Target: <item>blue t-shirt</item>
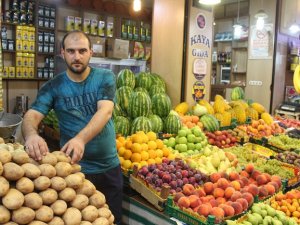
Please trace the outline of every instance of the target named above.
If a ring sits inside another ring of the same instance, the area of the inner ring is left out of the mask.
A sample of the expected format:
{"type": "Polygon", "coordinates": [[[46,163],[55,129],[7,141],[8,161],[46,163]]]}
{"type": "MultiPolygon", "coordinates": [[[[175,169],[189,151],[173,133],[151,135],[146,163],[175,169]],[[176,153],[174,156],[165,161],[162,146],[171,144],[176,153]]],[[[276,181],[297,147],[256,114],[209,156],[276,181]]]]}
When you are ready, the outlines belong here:
{"type": "MultiPolygon", "coordinates": [[[[92,68],[89,75],[83,82],[75,82],[69,79],[65,71],[45,83],[41,88],[35,101],[31,106],[32,109],[36,110],[45,115],[53,108],[59,120],[60,134],[60,143],[61,147],[78,133],[85,127],[97,110],[97,102],[100,100],[114,100],[116,86],[114,74],[110,71],[105,69],[92,68]]],[[[82,172],[89,174],[95,174],[104,172],[119,165],[119,161],[116,148],[114,124],[111,118],[101,132],[86,144],[83,157],[79,163],[82,167],[82,172]]]]}

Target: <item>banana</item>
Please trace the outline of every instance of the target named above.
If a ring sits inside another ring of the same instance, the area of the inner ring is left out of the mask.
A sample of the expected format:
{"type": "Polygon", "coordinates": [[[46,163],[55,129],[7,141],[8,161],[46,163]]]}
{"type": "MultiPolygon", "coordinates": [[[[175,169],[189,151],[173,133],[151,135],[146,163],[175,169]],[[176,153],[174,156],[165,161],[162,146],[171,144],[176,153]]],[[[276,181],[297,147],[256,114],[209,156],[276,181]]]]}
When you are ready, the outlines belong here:
{"type": "Polygon", "coordinates": [[[293,81],[294,87],[298,94],[299,92],[300,94],[300,63],[295,69],[293,77],[293,81]]]}

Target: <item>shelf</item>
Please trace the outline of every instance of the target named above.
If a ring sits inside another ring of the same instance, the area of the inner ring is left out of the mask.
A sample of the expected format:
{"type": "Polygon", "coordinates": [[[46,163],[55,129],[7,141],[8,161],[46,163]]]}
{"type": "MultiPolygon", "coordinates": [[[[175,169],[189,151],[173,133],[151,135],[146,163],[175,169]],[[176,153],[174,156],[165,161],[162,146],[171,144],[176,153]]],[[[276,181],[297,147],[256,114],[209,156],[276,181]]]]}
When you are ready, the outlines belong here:
{"type": "Polygon", "coordinates": [[[54,56],[57,54],[53,53],[39,52],[38,52],[37,54],[40,55],[44,55],[49,56],[47,55],[54,56]]]}
{"type": "Polygon", "coordinates": [[[2,48],[2,52],[5,53],[16,53],[16,51],[14,50],[3,50],[2,48]]]}
{"type": "Polygon", "coordinates": [[[128,66],[145,66],[146,62],[145,60],[127,59],[112,59],[106,58],[92,57],[90,61],[91,64],[109,64],[113,65],[128,66]]]}
{"type": "Polygon", "coordinates": [[[242,72],[238,72],[232,71],[233,74],[246,74],[247,72],[246,71],[242,72]]]}
{"type": "Polygon", "coordinates": [[[54,28],[40,27],[39,25],[38,30],[50,31],[55,32],[55,28],[54,28]]]}
{"type": "Polygon", "coordinates": [[[247,51],[249,49],[246,47],[232,47],[232,49],[236,50],[240,50],[247,51]]]}
{"type": "Polygon", "coordinates": [[[219,43],[228,42],[232,42],[232,39],[228,40],[214,40],[215,43],[219,43]]]}
{"type": "Polygon", "coordinates": [[[11,78],[3,77],[2,80],[13,81],[47,81],[50,79],[42,78],[11,78]]]}

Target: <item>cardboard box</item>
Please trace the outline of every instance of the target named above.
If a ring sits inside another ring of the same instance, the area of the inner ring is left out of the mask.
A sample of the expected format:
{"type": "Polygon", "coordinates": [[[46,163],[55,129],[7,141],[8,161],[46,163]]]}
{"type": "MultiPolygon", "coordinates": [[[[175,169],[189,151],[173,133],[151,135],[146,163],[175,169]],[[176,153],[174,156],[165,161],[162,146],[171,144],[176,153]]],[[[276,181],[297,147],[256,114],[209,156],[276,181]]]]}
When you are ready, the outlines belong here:
{"type": "Polygon", "coordinates": [[[129,42],[128,40],[114,39],[107,39],[107,57],[109,58],[126,59],[128,58],[129,48],[129,42]]]}
{"type": "Polygon", "coordinates": [[[105,38],[91,36],[90,38],[93,51],[93,57],[105,57],[105,38]]]}

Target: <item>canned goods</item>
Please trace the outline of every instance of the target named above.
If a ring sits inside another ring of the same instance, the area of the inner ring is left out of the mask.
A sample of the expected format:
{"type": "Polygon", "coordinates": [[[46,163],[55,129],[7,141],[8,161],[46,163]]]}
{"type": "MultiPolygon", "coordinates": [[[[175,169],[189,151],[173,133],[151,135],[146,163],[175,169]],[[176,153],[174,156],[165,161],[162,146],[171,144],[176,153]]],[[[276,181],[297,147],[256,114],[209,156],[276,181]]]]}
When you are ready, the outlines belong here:
{"type": "Polygon", "coordinates": [[[50,33],[49,42],[51,43],[55,43],[55,35],[52,33],[50,33]]]}
{"type": "Polygon", "coordinates": [[[56,14],[56,9],[54,8],[50,8],[50,17],[55,18],[56,14]]]}
{"type": "Polygon", "coordinates": [[[44,32],[43,37],[45,43],[48,43],[50,40],[50,33],[46,32],[44,32]]]}
{"type": "Polygon", "coordinates": [[[49,53],[54,53],[54,44],[50,43],[49,46],[49,53]]]}
{"type": "Polygon", "coordinates": [[[39,17],[40,16],[44,16],[44,7],[45,6],[39,5],[38,12],[39,17]]]}
{"type": "Polygon", "coordinates": [[[38,45],[38,52],[41,53],[43,52],[43,43],[39,42],[38,45]]]}
{"type": "Polygon", "coordinates": [[[38,26],[40,27],[44,27],[44,17],[38,17],[38,26]]]}
{"type": "Polygon", "coordinates": [[[49,19],[49,28],[50,28],[54,29],[55,27],[55,19],[49,19]]]}
{"type": "Polygon", "coordinates": [[[48,53],[49,51],[49,47],[48,43],[44,43],[43,46],[43,51],[44,53],[48,53]]]}
{"type": "Polygon", "coordinates": [[[49,17],[50,15],[50,8],[47,6],[45,6],[44,9],[44,16],[49,17]]]}
{"type": "Polygon", "coordinates": [[[43,32],[39,31],[38,34],[38,40],[39,42],[43,42],[44,40],[43,36],[44,36],[43,32]]]}
{"type": "Polygon", "coordinates": [[[13,52],[14,48],[14,40],[8,40],[8,50],[12,50],[13,52]]]}
{"type": "Polygon", "coordinates": [[[37,67],[37,74],[38,78],[42,78],[43,76],[43,68],[39,67],[38,69],[37,67]]]}

